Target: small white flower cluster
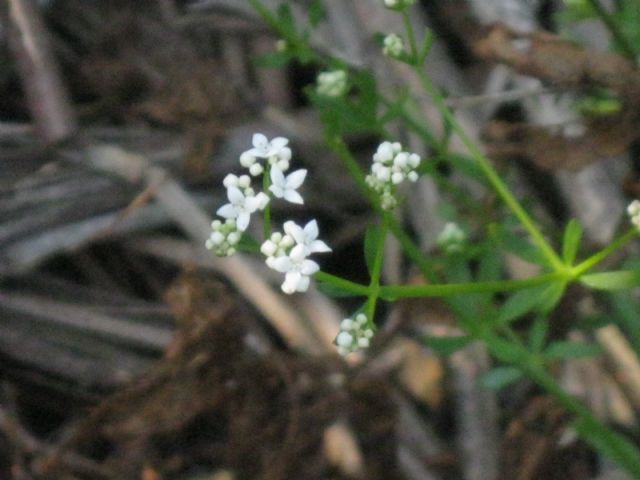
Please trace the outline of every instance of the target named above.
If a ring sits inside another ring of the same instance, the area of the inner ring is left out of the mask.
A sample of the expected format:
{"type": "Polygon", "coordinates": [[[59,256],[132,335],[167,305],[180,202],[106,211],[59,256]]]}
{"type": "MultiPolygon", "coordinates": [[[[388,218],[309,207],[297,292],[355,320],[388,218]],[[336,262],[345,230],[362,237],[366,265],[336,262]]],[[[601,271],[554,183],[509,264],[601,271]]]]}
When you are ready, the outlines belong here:
{"type": "Polygon", "coordinates": [[[372,328],[368,326],[368,321],[365,313],[359,313],[353,319],[347,318],[342,321],[340,325],[340,331],[336,337],[335,341],[339,354],[344,356],[355,351],[368,348],[372,337],[374,336],[374,332],[372,328]]]}
{"type": "Polygon", "coordinates": [[[640,229],[640,200],[635,199],[628,205],[627,212],[630,217],[631,222],[636,228],[640,229]]]}
{"type": "Polygon", "coordinates": [[[438,245],[448,254],[453,254],[461,252],[463,250],[466,239],[466,234],[455,222],[448,222],[445,226],[440,234],[438,235],[437,240],[438,245]]]}
{"type": "Polygon", "coordinates": [[[306,224],[304,228],[291,221],[285,222],[283,226],[285,234],[278,232],[273,233],[270,238],[261,245],[261,252],[267,257],[266,264],[274,270],[285,274],[285,279],[281,286],[283,292],[289,294],[306,291],[309,286],[311,276],[319,270],[318,264],[314,261],[307,258],[310,254],[332,251],[324,242],[317,239],[319,231],[316,220],[312,220],[306,224]]]}
{"type": "MultiPolygon", "coordinates": [[[[223,224],[219,219],[212,222],[212,232],[205,244],[206,248],[213,250],[218,256],[229,256],[234,253],[243,233],[249,226],[251,215],[258,210],[263,210],[268,205],[270,198],[266,192],[255,192],[251,185],[251,177],[247,175],[240,175],[228,174],[223,180],[229,202],[218,209],[217,214],[226,220],[223,224]]],[[[307,172],[304,168],[285,176],[284,172],[290,168],[291,150],[288,146],[288,139],[281,137],[277,137],[270,141],[263,134],[255,133],[252,140],[253,147],[241,154],[239,161],[242,166],[248,169],[251,176],[258,176],[264,174],[266,167],[271,178],[270,192],[274,197],[283,199],[293,203],[303,204],[303,199],[296,190],[303,184],[307,172]],[[261,164],[260,159],[266,160],[265,165],[261,164]]]]}
{"type": "Polygon", "coordinates": [[[371,169],[371,174],[367,175],[365,180],[369,186],[381,196],[381,205],[384,210],[392,210],[397,204],[396,191],[397,186],[406,179],[414,183],[419,178],[416,168],[420,165],[421,159],[419,155],[403,151],[400,143],[396,142],[393,143],[385,141],[378,148],[376,152],[373,156],[373,163],[371,169]]]}
{"type": "Polygon", "coordinates": [[[347,90],[347,73],[343,70],[336,70],[332,71],[321,72],[317,78],[317,85],[316,90],[319,95],[330,97],[339,97],[345,94],[347,90]]]}
{"type": "Polygon", "coordinates": [[[236,251],[236,246],[239,242],[242,234],[238,229],[235,220],[231,219],[227,219],[223,224],[220,220],[214,220],[211,225],[212,231],[210,238],[206,240],[205,245],[208,250],[213,250],[216,255],[221,256],[232,256],[236,251]]]}
{"type": "Polygon", "coordinates": [[[405,46],[402,38],[398,34],[392,33],[385,36],[383,40],[383,54],[392,58],[399,58],[404,51],[405,46]]]}
{"type": "MultiPolygon", "coordinates": [[[[229,173],[222,182],[226,188],[229,202],[218,209],[217,214],[227,220],[223,223],[219,220],[212,221],[212,232],[205,246],[220,256],[228,256],[234,253],[243,233],[248,227],[251,214],[267,207],[271,196],[302,205],[304,200],[297,190],[305,180],[308,171],[301,169],[285,175],[285,171],[289,169],[292,153],[286,138],[277,137],[270,141],[264,135],[257,133],[253,137],[253,148],[241,153],[240,164],[254,176],[268,174],[270,179],[269,194],[262,192],[256,194],[251,185],[251,177],[247,175],[237,176],[229,173]],[[264,166],[259,159],[267,160],[264,166]]],[[[304,228],[291,221],[284,222],[284,234],[275,231],[261,246],[260,250],[267,257],[266,262],[269,267],[286,275],[281,288],[287,294],[308,290],[311,276],[319,270],[318,264],[307,257],[313,253],[332,251],[323,241],[317,239],[319,232],[317,222],[312,219],[304,228]]]]}
{"type": "Polygon", "coordinates": [[[416,0],[384,0],[384,4],[387,8],[396,10],[400,10],[412,5],[416,3],[416,0]]]}

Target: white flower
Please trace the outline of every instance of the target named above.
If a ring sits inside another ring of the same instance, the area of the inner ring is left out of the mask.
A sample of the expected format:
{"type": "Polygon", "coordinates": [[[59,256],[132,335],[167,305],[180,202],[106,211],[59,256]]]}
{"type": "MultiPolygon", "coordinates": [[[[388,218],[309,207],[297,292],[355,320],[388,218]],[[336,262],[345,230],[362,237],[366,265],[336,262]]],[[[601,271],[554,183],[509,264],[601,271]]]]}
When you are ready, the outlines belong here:
{"type": "Polygon", "coordinates": [[[267,159],[270,165],[276,164],[280,166],[281,170],[286,171],[292,154],[291,150],[288,146],[289,140],[283,137],[277,137],[269,141],[266,136],[260,133],[254,133],[252,140],[253,148],[242,153],[239,160],[241,165],[246,168],[250,169],[251,175],[257,176],[263,173],[264,169],[261,164],[257,163],[258,158],[267,159]]]}
{"type": "Polygon", "coordinates": [[[262,192],[257,195],[245,195],[237,186],[232,186],[227,189],[227,195],[230,203],[224,205],[218,209],[217,214],[224,218],[236,220],[237,227],[239,231],[245,231],[249,224],[251,214],[257,210],[265,207],[269,200],[268,196],[262,192]]]}
{"type": "Polygon", "coordinates": [[[271,180],[272,184],[269,188],[275,197],[284,199],[292,203],[303,204],[304,201],[300,194],[296,191],[303,183],[307,173],[307,169],[301,169],[291,173],[285,177],[283,172],[275,165],[271,167],[271,180]]]}
{"type": "Polygon", "coordinates": [[[448,222],[437,238],[437,242],[440,247],[444,249],[446,253],[450,254],[454,253],[458,253],[462,251],[466,240],[466,234],[455,222],[448,222]]]}
{"type": "Polygon", "coordinates": [[[333,71],[321,72],[317,78],[317,86],[316,90],[319,95],[330,97],[339,97],[346,93],[347,89],[347,73],[343,70],[337,70],[333,71]]]}
{"type": "Polygon", "coordinates": [[[419,176],[415,169],[420,165],[421,160],[419,155],[403,151],[400,143],[386,141],[381,143],[373,156],[373,162],[371,168],[371,173],[365,177],[367,184],[380,195],[381,207],[386,210],[392,210],[397,204],[396,194],[397,186],[407,179],[412,182],[416,182],[419,176]]]}
{"type": "Polygon", "coordinates": [[[335,341],[339,353],[343,356],[361,349],[367,349],[370,345],[371,339],[374,335],[374,330],[369,324],[367,317],[364,313],[359,313],[353,318],[345,318],[340,324],[340,330],[336,337],[335,341]]]}
{"type": "Polygon", "coordinates": [[[331,248],[324,242],[317,239],[319,232],[316,220],[312,220],[306,224],[304,228],[301,227],[292,221],[285,222],[283,227],[288,236],[294,239],[297,244],[304,247],[305,256],[314,253],[330,252],[331,248]]]}
{"type": "Polygon", "coordinates": [[[205,243],[206,248],[214,251],[215,254],[219,256],[230,256],[234,254],[236,250],[236,246],[239,242],[242,236],[242,232],[238,231],[236,223],[233,219],[227,219],[224,224],[219,220],[213,221],[211,225],[212,231],[209,238],[205,243]]]}
{"type": "Polygon", "coordinates": [[[304,247],[303,245],[295,245],[289,254],[274,258],[271,262],[269,266],[280,273],[285,273],[285,280],[281,287],[284,293],[291,294],[295,292],[302,292],[307,290],[310,282],[310,276],[319,271],[319,265],[315,262],[306,258],[304,247]]]}
{"type": "Polygon", "coordinates": [[[270,141],[268,140],[266,136],[260,133],[254,133],[252,140],[253,148],[243,153],[259,158],[267,158],[278,155],[288,144],[289,140],[283,137],[277,137],[270,141]]]}
{"type": "Polygon", "coordinates": [[[627,212],[630,217],[631,223],[640,229],[640,200],[635,199],[631,202],[627,208],[627,212]]]}
{"type": "Polygon", "coordinates": [[[390,57],[395,58],[400,57],[404,50],[404,41],[398,34],[393,33],[385,36],[383,43],[383,54],[390,57]]]}

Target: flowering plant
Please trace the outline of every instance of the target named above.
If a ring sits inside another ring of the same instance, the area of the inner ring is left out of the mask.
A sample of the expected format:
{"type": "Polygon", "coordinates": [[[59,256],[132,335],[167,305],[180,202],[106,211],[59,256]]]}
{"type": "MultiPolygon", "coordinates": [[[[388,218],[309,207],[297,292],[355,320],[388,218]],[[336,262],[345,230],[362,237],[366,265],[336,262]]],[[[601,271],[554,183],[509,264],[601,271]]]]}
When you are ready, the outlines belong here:
{"type": "Polygon", "coordinates": [[[328,143],[381,220],[368,230],[363,247],[371,282],[363,285],[323,271],[311,255],[331,252],[331,248],[320,238],[317,220],[309,220],[303,227],[290,220],[283,223],[283,232],[271,230],[270,205],[276,199],[304,205],[301,191],[308,171],[301,169],[288,173],[293,157],[287,138],[279,137],[269,140],[262,134],[253,135],[253,147],[240,155],[240,165],[249,170],[249,175],[228,175],[224,181],[229,202],[216,211],[223,220],[214,220],[207,246],[219,255],[233,255],[249,227],[251,216],[261,211],[264,217],[263,239],[259,248],[268,267],[284,275],[281,290],[288,295],[308,290],[312,277],[335,293],[363,298],[363,305],[341,323],[334,342],[341,356],[375,345],[377,303],[413,297],[443,297],[458,315],[458,322],[465,335],[459,347],[473,340],[481,341],[499,364],[491,373],[494,385],[503,386],[525,375],[552,394],[575,418],[574,429],[586,440],[640,479],[640,451],[630,440],[604,426],[584,405],[563,390],[550,371],[554,361],[593,354],[594,349],[563,340],[549,339],[549,316],[571,284],[578,283],[591,289],[614,290],[640,286],[640,270],[593,272],[604,259],[638,236],[640,225],[640,200],[633,201],[627,210],[633,226],[605,248],[577,261],[581,248],[582,228],[575,219],[567,223],[558,249],[522,204],[447,106],[442,92],[433,82],[423,67],[431,46],[431,36],[427,32],[419,45],[408,12],[414,0],[385,0],[383,5],[404,18],[406,45],[399,35],[389,33],[382,42],[385,55],[410,67],[440,113],[448,129],[444,140],[436,139],[429,124],[408,107],[406,90],[390,97],[378,92],[369,72],[351,72],[338,61],[315,52],[308,44],[308,31],[300,32],[293,23],[286,7],[272,13],[258,0],[249,1],[281,38],[281,53],[304,63],[312,62],[327,69],[319,74],[316,86],[307,93],[320,112],[328,143]],[[528,238],[517,237],[508,226],[491,225],[486,240],[474,239],[455,222],[448,222],[437,240],[445,255],[439,260],[440,270],[432,268],[435,261],[416,244],[393,214],[403,203],[403,184],[417,182],[422,174],[438,175],[437,169],[418,154],[409,151],[387,134],[386,124],[399,120],[454,169],[461,165],[460,159],[449,154],[447,142],[455,134],[467,149],[466,168],[500,197],[508,215],[518,221],[528,238]],[[408,260],[419,269],[427,283],[407,285],[386,285],[380,280],[387,236],[395,236],[408,260]],[[344,135],[361,129],[384,137],[373,155],[369,172],[365,174],[351,154],[344,135]],[[542,273],[523,279],[503,278],[501,255],[505,244],[519,244],[515,253],[537,264],[542,273]],[[531,331],[515,331],[513,323],[527,314],[535,318],[531,331]],[[251,177],[262,178],[262,190],[257,192],[251,184],[251,177]]]}

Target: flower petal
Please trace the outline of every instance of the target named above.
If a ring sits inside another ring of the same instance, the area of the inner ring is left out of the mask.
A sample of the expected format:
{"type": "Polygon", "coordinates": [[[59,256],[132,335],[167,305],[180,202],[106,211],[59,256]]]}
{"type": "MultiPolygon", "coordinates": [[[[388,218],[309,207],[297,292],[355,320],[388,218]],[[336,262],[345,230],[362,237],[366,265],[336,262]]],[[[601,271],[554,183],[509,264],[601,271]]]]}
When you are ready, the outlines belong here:
{"type": "Polygon", "coordinates": [[[320,240],[315,240],[311,242],[310,242],[308,246],[308,251],[311,253],[316,253],[329,252],[333,250],[324,242],[320,240]]]}
{"type": "Polygon", "coordinates": [[[285,194],[285,192],[281,186],[277,185],[274,184],[269,187],[269,190],[273,193],[275,197],[279,198],[283,198],[285,194]]]}
{"type": "Polygon", "coordinates": [[[287,188],[296,189],[300,187],[304,181],[307,174],[307,169],[301,169],[291,173],[287,176],[286,181],[287,188]]]}
{"type": "Polygon", "coordinates": [[[243,211],[244,212],[240,212],[237,218],[236,223],[237,229],[240,231],[245,231],[249,224],[250,220],[250,213],[243,211]]]}
{"type": "Polygon", "coordinates": [[[269,144],[269,142],[266,136],[260,133],[255,133],[252,138],[252,143],[255,148],[261,152],[265,152],[268,148],[269,144]]]}
{"type": "Polygon", "coordinates": [[[306,255],[305,246],[301,244],[297,244],[299,245],[294,246],[290,253],[289,254],[289,258],[295,263],[299,263],[305,261],[306,255]]]}
{"type": "Polygon", "coordinates": [[[305,234],[302,228],[293,221],[286,221],[283,226],[285,232],[294,239],[296,243],[302,244],[305,243],[305,234]]]}
{"type": "Polygon", "coordinates": [[[272,269],[277,271],[281,273],[286,273],[292,270],[293,264],[291,260],[288,256],[285,255],[272,259],[269,265],[272,269]]]}
{"type": "Polygon", "coordinates": [[[230,186],[227,190],[227,195],[230,202],[234,205],[238,206],[244,204],[245,198],[243,193],[238,188],[234,186],[230,186]]]}
{"type": "Polygon", "coordinates": [[[234,219],[238,217],[239,212],[236,206],[235,206],[231,204],[225,204],[216,211],[217,215],[227,219],[234,219]]]}
{"type": "Polygon", "coordinates": [[[310,278],[307,276],[302,275],[298,282],[297,287],[297,291],[300,292],[304,292],[308,290],[310,282],[310,278]]]}
{"type": "Polygon", "coordinates": [[[302,204],[305,202],[304,201],[301,195],[297,192],[294,190],[288,189],[284,191],[284,199],[289,202],[298,204],[302,204]]]}
{"type": "Polygon", "coordinates": [[[272,184],[281,188],[285,188],[287,184],[283,172],[275,165],[271,167],[270,174],[272,184]]]}
{"type": "Polygon", "coordinates": [[[304,275],[308,275],[306,276],[312,275],[318,271],[320,270],[319,266],[315,261],[306,259],[308,260],[303,261],[301,266],[300,268],[300,272],[304,275]]]}
{"type": "Polygon", "coordinates": [[[317,238],[319,233],[317,222],[314,218],[306,224],[304,228],[304,233],[306,241],[305,243],[309,243],[317,238]]]}

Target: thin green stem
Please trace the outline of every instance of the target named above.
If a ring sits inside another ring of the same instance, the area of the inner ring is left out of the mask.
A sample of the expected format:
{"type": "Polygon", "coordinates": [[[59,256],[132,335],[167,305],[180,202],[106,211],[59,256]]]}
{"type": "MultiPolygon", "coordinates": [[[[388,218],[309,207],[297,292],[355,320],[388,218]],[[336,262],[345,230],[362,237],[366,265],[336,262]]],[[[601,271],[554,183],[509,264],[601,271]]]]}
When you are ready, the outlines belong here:
{"type": "Polygon", "coordinates": [[[394,285],[384,286],[380,288],[380,297],[387,299],[407,298],[416,297],[444,297],[457,294],[499,292],[509,292],[541,285],[565,279],[565,275],[562,273],[554,272],[525,279],[513,280],[502,280],[482,282],[469,282],[445,284],[394,285]]]}
{"type": "Polygon", "coordinates": [[[387,232],[387,217],[383,217],[383,220],[376,247],[374,262],[372,268],[369,289],[369,293],[367,301],[366,311],[368,322],[372,325],[375,315],[376,307],[379,296],[380,288],[380,283],[384,254],[384,249],[387,232]]]}
{"type": "MultiPolygon", "coordinates": [[[[270,237],[271,233],[271,201],[268,202],[263,212],[263,241],[266,241],[270,237]]],[[[263,174],[263,192],[268,193],[270,184],[269,171],[265,170],[263,174]]]]}
{"type": "Polygon", "coordinates": [[[610,32],[616,44],[622,51],[626,57],[635,62],[636,58],[636,55],[633,47],[620,28],[613,17],[604,7],[599,0],[588,0],[589,3],[610,32]]]}
{"type": "Polygon", "coordinates": [[[415,66],[418,61],[418,51],[416,39],[414,30],[408,13],[406,7],[402,12],[402,16],[404,24],[408,37],[411,56],[411,64],[415,66]]]}
{"type": "Polygon", "coordinates": [[[431,269],[431,264],[421,250],[406,233],[397,220],[388,212],[381,208],[379,197],[370,189],[365,180],[365,177],[360,167],[344,142],[339,136],[328,138],[328,143],[343,162],[359,189],[373,207],[384,219],[390,232],[396,237],[405,253],[418,267],[425,278],[430,280],[434,279],[431,269]]]}
{"type": "Polygon", "coordinates": [[[633,228],[615,240],[609,245],[572,268],[573,276],[577,278],[598,264],[615,251],[638,236],[638,229],[633,228]]]}
{"type": "Polygon", "coordinates": [[[314,274],[314,278],[318,281],[333,285],[347,292],[351,293],[355,296],[369,296],[369,286],[359,284],[325,272],[319,271],[314,274]]]}
{"type": "Polygon", "coordinates": [[[512,211],[531,236],[533,240],[540,249],[556,271],[564,270],[565,266],[559,256],[546,240],[532,219],[516,199],[476,144],[468,135],[451,111],[445,104],[443,96],[422,69],[415,68],[424,89],[432,98],[436,107],[451,126],[470,153],[478,163],[483,172],[498,194],[512,211]]]}

